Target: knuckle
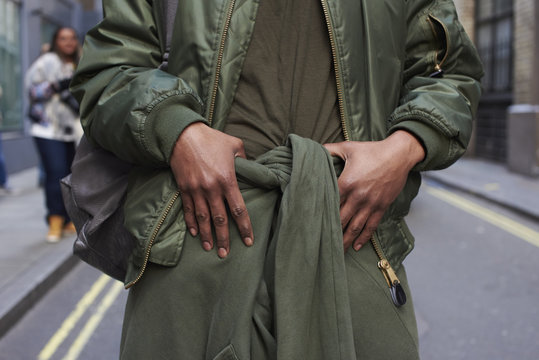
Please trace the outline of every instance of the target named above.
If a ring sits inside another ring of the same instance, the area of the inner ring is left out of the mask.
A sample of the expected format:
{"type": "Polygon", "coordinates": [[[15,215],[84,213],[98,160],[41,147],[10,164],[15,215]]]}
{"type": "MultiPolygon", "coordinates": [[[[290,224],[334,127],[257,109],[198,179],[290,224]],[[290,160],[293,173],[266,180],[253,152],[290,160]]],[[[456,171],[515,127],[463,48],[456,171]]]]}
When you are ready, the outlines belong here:
{"type": "Polygon", "coordinates": [[[349,177],[342,177],[340,180],[339,178],[340,182],[339,187],[342,189],[343,193],[348,193],[349,191],[352,187],[353,183],[351,178],[349,177]]]}
{"type": "Polygon", "coordinates": [[[222,215],[215,215],[213,218],[213,222],[215,226],[223,226],[227,225],[227,217],[222,215]]]}
{"type": "Polygon", "coordinates": [[[194,214],[194,210],[192,206],[190,205],[185,205],[184,203],[184,214],[187,215],[192,215],[194,214]]]}
{"type": "Polygon", "coordinates": [[[202,222],[203,223],[208,221],[208,214],[203,212],[200,212],[196,214],[196,218],[198,222],[202,222]]]}
{"type": "Polygon", "coordinates": [[[193,188],[191,184],[189,183],[181,183],[183,184],[178,184],[178,187],[182,196],[189,194],[190,194],[193,192],[193,188]]]}
{"type": "Polygon", "coordinates": [[[231,210],[231,214],[236,218],[238,218],[244,216],[247,212],[246,208],[243,206],[236,206],[229,209],[231,210]]]}
{"type": "Polygon", "coordinates": [[[350,228],[350,233],[355,237],[359,236],[361,233],[363,229],[362,227],[354,226],[350,228]]]}
{"type": "Polygon", "coordinates": [[[233,140],[234,141],[234,145],[238,150],[242,150],[244,149],[244,145],[243,140],[240,139],[235,137],[233,140]]]}
{"type": "Polygon", "coordinates": [[[205,179],[201,181],[200,186],[203,190],[208,191],[206,192],[214,191],[218,185],[218,180],[213,177],[209,177],[211,178],[205,178],[205,179]]]}
{"type": "Polygon", "coordinates": [[[235,188],[235,179],[232,174],[232,173],[227,172],[222,175],[219,180],[219,184],[222,188],[227,190],[230,191],[230,190],[235,188]]]}

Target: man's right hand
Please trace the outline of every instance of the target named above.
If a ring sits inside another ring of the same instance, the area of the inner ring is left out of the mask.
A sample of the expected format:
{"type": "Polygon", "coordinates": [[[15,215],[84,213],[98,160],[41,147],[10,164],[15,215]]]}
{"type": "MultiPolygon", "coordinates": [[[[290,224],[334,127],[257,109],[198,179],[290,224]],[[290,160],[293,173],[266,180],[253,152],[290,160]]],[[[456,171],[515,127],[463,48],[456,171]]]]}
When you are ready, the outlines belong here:
{"type": "Polygon", "coordinates": [[[227,203],[232,216],[238,227],[240,235],[245,245],[249,246],[253,245],[253,232],[249,216],[237,182],[234,164],[234,157],[245,157],[243,144],[241,140],[214,129],[202,123],[193,123],[183,130],[177,141],[173,150],[170,164],[181,194],[186,225],[190,233],[195,236],[199,233],[204,250],[209,251],[213,248],[212,223],[215,229],[218,257],[225,258],[228,254],[230,249],[227,212],[225,202],[227,203]]]}

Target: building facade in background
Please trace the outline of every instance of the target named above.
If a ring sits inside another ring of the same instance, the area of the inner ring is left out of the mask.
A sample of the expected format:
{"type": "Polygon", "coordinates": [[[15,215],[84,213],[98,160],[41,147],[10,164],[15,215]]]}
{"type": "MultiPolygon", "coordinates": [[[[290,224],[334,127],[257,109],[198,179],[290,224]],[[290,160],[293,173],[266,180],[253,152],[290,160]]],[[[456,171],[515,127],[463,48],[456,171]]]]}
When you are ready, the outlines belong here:
{"type": "MultiPolygon", "coordinates": [[[[483,94],[474,128],[474,133],[468,155],[506,164],[510,170],[529,175],[539,175],[539,2],[535,0],[455,0],[461,21],[470,36],[475,42],[484,64],[483,94]]],[[[2,120],[0,124],[9,171],[14,172],[33,165],[37,162],[32,140],[24,135],[26,99],[23,93],[22,80],[26,69],[39,54],[42,43],[48,42],[55,28],[61,25],[73,26],[82,35],[101,19],[101,0],[0,0],[0,112],[2,120]]]]}
{"type": "Polygon", "coordinates": [[[510,170],[530,176],[539,176],[539,3],[535,0],[455,0],[460,17],[467,31],[475,42],[483,62],[485,71],[483,82],[483,93],[474,130],[474,136],[470,150],[470,155],[506,164],[510,170]]]}
{"type": "Polygon", "coordinates": [[[36,165],[38,160],[32,139],[27,134],[25,130],[28,125],[25,115],[27,107],[27,98],[24,93],[23,81],[25,72],[33,61],[39,56],[43,44],[49,42],[56,28],[60,26],[69,26],[75,28],[79,35],[83,35],[86,31],[99,21],[102,15],[101,0],[0,0],[0,136],[2,136],[4,153],[8,170],[11,173],[36,165]]]}

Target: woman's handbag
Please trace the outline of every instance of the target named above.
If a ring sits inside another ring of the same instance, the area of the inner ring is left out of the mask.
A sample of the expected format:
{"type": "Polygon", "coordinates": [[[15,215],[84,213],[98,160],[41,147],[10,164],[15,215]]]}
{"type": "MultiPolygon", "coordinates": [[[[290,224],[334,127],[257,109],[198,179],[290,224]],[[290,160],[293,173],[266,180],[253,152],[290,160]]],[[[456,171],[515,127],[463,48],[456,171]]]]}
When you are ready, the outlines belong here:
{"type": "MultiPolygon", "coordinates": [[[[77,149],[71,169],[72,173],[61,180],[62,193],[67,211],[77,230],[77,237],[75,241],[73,251],[79,258],[114,278],[121,281],[125,279],[129,258],[134,246],[134,237],[124,227],[123,205],[127,189],[127,178],[132,165],[118,158],[113,154],[91,143],[83,136],[77,149]]],[[[172,29],[177,7],[177,0],[169,0],[161,2],[157,2],[155,6],[161,6],[164,21],[165,49],[160,69],[166,70],[171,40],[172,29]]]]}

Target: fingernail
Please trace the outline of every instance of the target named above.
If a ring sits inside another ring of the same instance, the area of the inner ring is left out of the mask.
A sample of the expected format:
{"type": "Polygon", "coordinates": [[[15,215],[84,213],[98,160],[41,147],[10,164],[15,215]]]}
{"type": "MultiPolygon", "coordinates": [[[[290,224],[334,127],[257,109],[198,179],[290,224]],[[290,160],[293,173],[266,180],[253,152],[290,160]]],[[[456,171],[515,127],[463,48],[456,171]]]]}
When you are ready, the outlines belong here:
{"type": "Polygon", "coordinates": [[[197,232],[195,228],[190,228],[189,231],[190,233],[193,237],[197,235],[197,232]]]}
{"type": "Polygon", "coordinates": [[[203,242],[203,247],[205,251],[210,251],[212,248],[211,244],[208,242],[203,242]]]}
{"type": "Polygon", "coordinates": [[[218,251],[218,256],[221,258],[225,258],[227,256],[227,252],[225,248],[219,248],[218,251]]]}
{"type": "Polygon", "coordinates": [[[356,245],[354,245],[354,249],[355,251],[359,251],[361,249],[362,245],[360,244],[356,245]]]}
{"type": "Polygon", "coordinates": [[[244,242],[246,245],[247,246],[251,246],[253,245],[253,241],[250,237],[246,237],[244,240],[244,242]]]}

